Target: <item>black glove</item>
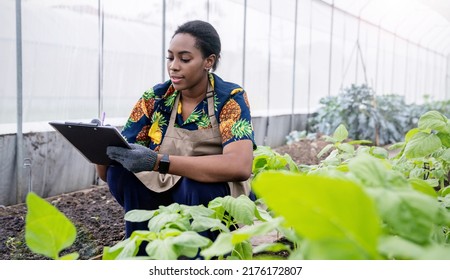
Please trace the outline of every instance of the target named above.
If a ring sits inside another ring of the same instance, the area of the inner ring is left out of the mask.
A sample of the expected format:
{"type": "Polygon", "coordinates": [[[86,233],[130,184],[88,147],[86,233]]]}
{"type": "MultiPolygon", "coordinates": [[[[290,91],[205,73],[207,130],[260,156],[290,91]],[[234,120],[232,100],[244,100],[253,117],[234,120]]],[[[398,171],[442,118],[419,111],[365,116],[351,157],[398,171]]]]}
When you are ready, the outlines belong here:
{"type": "Polygon", "coordinates": [[[111,159],[116,161],[120,163],[125,168],[132,172],[153,171],[156,163],[157,157],[157,153],[150,149],[141,145],[135,144],[130,144],[131,149],[113,146],[107,147],[107,154],[111,159]]]}

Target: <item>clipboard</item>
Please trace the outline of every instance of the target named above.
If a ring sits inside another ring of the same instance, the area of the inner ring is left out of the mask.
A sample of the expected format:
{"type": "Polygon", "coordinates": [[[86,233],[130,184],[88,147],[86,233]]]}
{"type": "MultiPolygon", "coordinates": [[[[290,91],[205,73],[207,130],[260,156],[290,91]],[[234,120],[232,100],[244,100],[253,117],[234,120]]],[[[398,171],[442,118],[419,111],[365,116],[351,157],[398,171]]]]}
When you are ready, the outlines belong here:
{"type": "Polygon", "coordinates": [[[96,123],[59,122],[49,122],[49,124],[67,140],[91,163],[102,165],[108,165],[116,163],[116,162],[110,159],[106,153],[107,146],[116,146],[128,148],[131,148],[129,144],[116,127],[110,126],[103,126],[96,123]]]}

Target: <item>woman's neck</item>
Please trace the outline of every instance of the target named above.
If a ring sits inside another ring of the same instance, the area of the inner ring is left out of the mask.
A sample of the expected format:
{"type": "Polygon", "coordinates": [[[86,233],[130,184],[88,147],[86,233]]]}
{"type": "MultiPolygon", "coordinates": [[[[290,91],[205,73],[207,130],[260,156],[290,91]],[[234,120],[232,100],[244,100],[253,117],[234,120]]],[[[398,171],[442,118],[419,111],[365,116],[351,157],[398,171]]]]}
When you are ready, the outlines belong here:
{"type": "Polygon", "coordinates": [[[181,95],[185,103],[186,102],[193,102],[197,104],[204,99],[208,86],[209,81],[207,75],[205,78],[201,80],[198,84],[193,87],[189,89],[186,89],[181,91],[181,95]]]}

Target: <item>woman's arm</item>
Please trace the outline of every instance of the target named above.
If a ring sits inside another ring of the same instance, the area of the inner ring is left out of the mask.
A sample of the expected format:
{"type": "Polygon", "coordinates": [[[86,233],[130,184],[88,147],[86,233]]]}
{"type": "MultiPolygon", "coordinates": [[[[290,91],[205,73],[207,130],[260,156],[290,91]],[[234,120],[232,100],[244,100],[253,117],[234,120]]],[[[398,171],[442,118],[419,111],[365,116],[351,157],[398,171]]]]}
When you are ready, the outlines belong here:
{"type": "Polygon", "coordinates": [[[101,179],[106,182],[107,181],[106,174],[108,166],[104,165],[96,165],[96,167],[97,173],[100,178],[101,179]]]}

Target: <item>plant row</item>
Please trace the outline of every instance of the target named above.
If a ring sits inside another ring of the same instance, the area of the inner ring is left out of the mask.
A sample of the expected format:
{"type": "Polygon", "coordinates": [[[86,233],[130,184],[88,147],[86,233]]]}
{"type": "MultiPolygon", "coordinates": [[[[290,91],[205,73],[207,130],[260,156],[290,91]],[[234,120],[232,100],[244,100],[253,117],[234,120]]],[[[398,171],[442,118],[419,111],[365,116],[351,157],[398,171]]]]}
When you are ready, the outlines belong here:
{"type": "MultiPolygon", "coordinates": [[[[295,163],[289,155],[280,155],[269,147],[259,146],[255,152],[253,166],[252,188],[259,199],[253,202],[246,196],[217,198],[205,206],[189,206],[174,204],[150,211],[144,210],[134,210],[126,213],[125,220],[139,222],[148,221],[148,230],[135,232],[128,238],[110,247],[104,248],[103,259],[178,259],[182,258],[199,259],[241,259],[282,258],[280,252],[286,252],[289,259],[450,259],[450,191],[448,176],[450,169],[450,124],[448,118],[438,111],[429,111],[420,116],[417,126],[405,133],[403,141],[389,147],[397,151],[392,157],[392,151],[373,145],[367,140],[349,140],[349,133],[345,125],[340,124],[330,136],[324,136],[329,143],[317,156],[322,157],[329,154],[316,165],[301,165],[295,163]],[[266,235],[275,231],[288,242],[272,242],[254,246],[251,240],[257,236],[266,235]],[[213,242],[202,235],[204,231],[216,231],[220,234],[213,242]],[[144,248],[145,256],[137,256],[140,248],[144,248]]],[[[28,210],[26,221],[26,242],[30,249],[53,259],[77,259],[77,253],[60,256],[61,251],[71,245],[76,237],[76,229],[64,215],[37,195],[30,193],[27,198],[28,210]]]]}

